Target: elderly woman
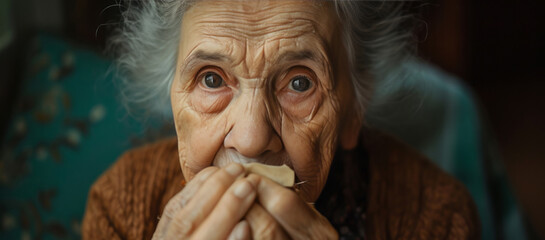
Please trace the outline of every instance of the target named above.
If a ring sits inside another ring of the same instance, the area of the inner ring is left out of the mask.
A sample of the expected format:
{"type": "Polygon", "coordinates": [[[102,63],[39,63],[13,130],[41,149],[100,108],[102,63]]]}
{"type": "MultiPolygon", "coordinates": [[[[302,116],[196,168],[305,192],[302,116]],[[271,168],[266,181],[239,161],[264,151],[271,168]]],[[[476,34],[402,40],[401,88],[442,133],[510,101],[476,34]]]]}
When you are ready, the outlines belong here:
{"type": "Polygon", "coordinates": [[[132,150],[123,155],[91,188],[83,226],[83,236],[87,239],[186,239],[335,239],[341,237],[360,239],[477,239],[480,235],[474,204],[463,186],[405,145],[390,137],[364,126],[363,117],[370,98],[372,83],[397,67],[411,52],[411,17],[404,2],[356,1],[214,1],[149,0],[126,8],[124,25],[111,41],[119,54],[119,66],[127,78],[123,95],[131,103],[160,111],[170,105],[178,137],[132,150]],[[286,187],[262,175],[248,172],[243,165],[253,162],[269,165],[288,165],[295,173],[295,187],[286,187]]]}

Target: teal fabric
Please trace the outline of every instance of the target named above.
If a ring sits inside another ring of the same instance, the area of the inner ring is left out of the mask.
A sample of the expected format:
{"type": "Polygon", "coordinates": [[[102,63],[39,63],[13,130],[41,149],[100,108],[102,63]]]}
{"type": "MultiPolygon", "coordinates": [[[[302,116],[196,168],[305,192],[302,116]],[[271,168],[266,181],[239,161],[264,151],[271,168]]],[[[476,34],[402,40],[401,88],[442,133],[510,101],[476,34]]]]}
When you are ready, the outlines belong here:
{"type": "Polygon", "coordinates": [[[526,234],[521,215],[513,196],[508,187],[505,172],[501,170],[501,159],[490,157],[488,151],[493,148],[494,143],[483,137],[482,121],[476,104],[470,92],[458,79],[443,72],[435,67],[420,61],[415,60],[406,62],[399,71],[394,71],[379,82],[375,99],[367,113],[367,120],[369,124],[392,134],[398,137],[424,154],[445,171],[453,175],[467,187],[477,206],[482,226],[482,238],[486,240],[491,239],[526,239],[526,234]],[[495,169],[489,169],[491,165],[495,165],[495,169]]]}
{"type": "Polygon", "coordinates": [[[0,208],[1,226],[0,239],[31,239],[38,238],[49,239],[56,238],[79,239],[80,226],[90,185],[125,151],[153,136],[125,112],[116,99],[117,92],[113,83],[113,75],[110,71],[111,62],[90,51],[52,36],[42,35],[35,39],[29,49],[23,87],[17,111],[2,144],[2,157],[0,161],[0,208]]]}

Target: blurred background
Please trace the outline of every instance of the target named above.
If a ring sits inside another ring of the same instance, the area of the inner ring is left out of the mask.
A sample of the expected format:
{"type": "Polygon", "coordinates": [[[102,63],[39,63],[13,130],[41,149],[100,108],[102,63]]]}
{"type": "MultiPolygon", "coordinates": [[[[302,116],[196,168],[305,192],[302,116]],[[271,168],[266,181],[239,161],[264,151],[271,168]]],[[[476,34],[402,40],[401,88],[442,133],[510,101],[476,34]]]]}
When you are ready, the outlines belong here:
{"type": "MultiPolygon", "coordinates": [[[[133,121],[117,102],[110,59],[104,54],[105,39],[119,20],[120,9],[114,0],[0,0],[0,136],[2,140],[2,158],[0,162],[0,218],[0,238],[54,238],[77,239],[88,187],[114,160],[124,150],[169,134],[168,127],[158,126],[153,131],[142,128],[137,121],[133,121]],[[98,151],[94,147],[105,139],[113,143],[98,151]]],[[[503,189],[487,188],[491,203],[500,198],[507,199],[516,206],[519,217],[502,219],[498,214],[491,214],[497,228],[522,225],[512,232],[523,231],[526,239],[545,239],[545,77],[542,59],[545,55],[545,1],[520,0],[516,3],[509,1],[431,0],[423,7],[422,20],[417,34],[420,38],[418,53],[421,59],[454,76],[478,111],[480,138],[485,158],[494,159],[493,163],[483,160],[484,181],[491,186],[500,181],[503,189]],[[486,175],[488,167],[503,174],[501,180],[486,175]],[[499,223],[502,221],[516,221],[521,224],[499,223]]],[[[509,239],[513,236],[496,229],[495,239],[509,239]]],[[[492,204],[492,212],[500,208],[503,203],[492,204]]]]}
{"type": "Polygon", "coordinates": [[[426,8],[425,15],[429,29],[428,38],[421,43],[421,56],[445,70],[461,78],[472,90],[477,101],[481,108],[495,140],[508,177],[509,183],[529,222],[534,228],[540,239],[545,239],[545,148],[545,72],[543,67],[545,52],[545,16],[541,11],[545,6],[545,1],[522,0],[517,2],[484,0],[477,1],[465,0],[441,0],[426,8]]]}

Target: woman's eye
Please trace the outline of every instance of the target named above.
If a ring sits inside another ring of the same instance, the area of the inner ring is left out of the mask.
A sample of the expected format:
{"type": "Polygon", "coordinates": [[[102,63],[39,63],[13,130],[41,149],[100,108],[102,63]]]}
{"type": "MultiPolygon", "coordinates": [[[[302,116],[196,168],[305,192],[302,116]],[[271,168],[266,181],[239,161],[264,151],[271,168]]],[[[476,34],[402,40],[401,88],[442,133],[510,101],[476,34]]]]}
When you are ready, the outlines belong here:
{"type": "Polygon", "coordinates": [[[209,88],[213,88],[213,89],[221,87],[224,85],[224,80],[218,74],[211,72],[209,72],[205,74],[202,81],[205,86],[209,88]]]}
{"type": "Polygon", "coordinates": [[[291,81],[289,87],[291,89],[298,92],[302,92],[306,91],[311,88],[312,83],[307,77],[303,76],[295,76],[291,81]]]}

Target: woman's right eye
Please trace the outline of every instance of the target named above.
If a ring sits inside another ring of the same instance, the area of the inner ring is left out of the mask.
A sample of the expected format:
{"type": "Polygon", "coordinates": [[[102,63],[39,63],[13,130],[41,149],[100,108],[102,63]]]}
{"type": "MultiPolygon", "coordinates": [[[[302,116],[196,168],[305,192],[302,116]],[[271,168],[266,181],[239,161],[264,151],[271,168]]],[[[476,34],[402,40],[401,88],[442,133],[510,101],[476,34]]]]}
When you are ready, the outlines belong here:
{"type": "Polygon", "coordinates": [[[196,74],[193,81],[196,86],[191,92],[191,103],[198,112],[207,113],[216,113],[222,111],[228,104],[232,98],[233,92],[230,86],[230,78],[221,68],[210,66],[203,69],[196,74]]]}
{"type": "Polygon", "coordinates": [[[208,72],[203,75],[202,83],[205,87],[213,89],[216,89],[221,87],[225,85],[224,81],[221,76],[213,72],[208,72]]]}

